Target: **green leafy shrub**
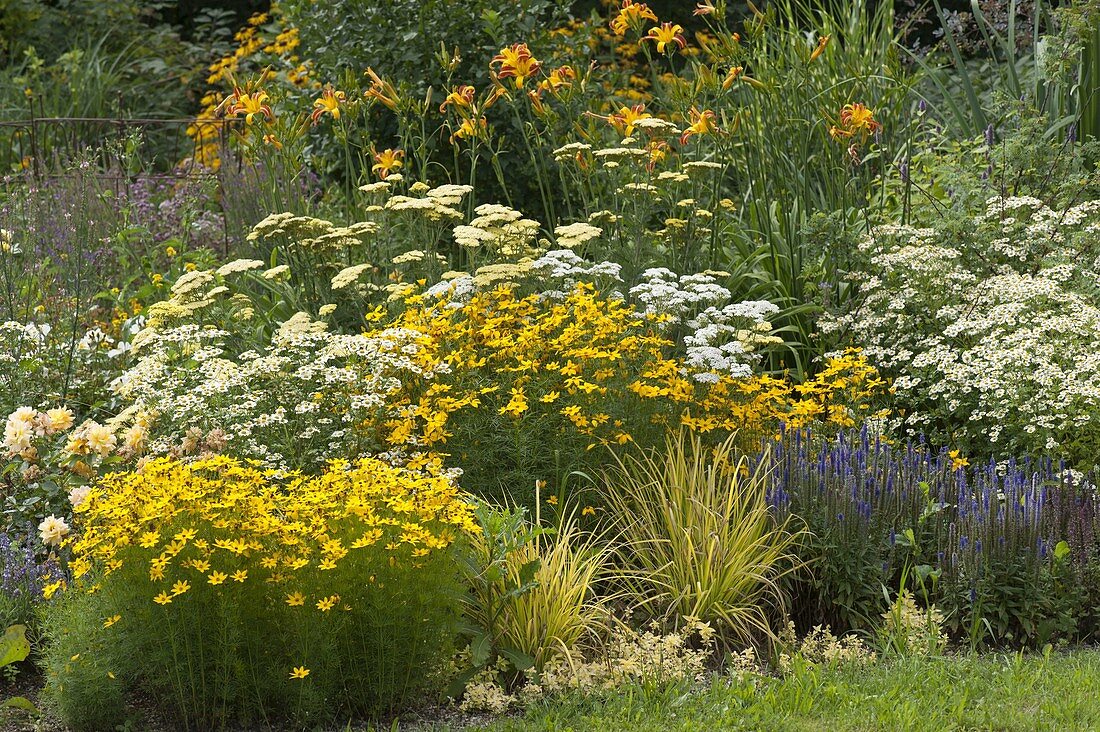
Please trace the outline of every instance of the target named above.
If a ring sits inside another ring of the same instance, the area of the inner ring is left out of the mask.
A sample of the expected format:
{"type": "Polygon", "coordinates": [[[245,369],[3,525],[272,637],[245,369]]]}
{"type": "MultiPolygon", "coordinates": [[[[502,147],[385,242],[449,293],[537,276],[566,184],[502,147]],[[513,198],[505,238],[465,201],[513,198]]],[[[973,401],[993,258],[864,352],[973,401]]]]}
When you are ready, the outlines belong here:
{"type": "Polygon", "coordinates": [[[382,3],[364,0],[324,3],[292,0],[280,4],[288,19],[299,31],[304,57],[312,60],[321,78],[339,79],[347,69],[358,75],[371,66],[384,75],[398,74],[422,94],[427,87],[442,88],[447,80],[439,62],[441,47],[448,58],[455,49],[460,50],[459,77],[483,84],[488,81],[488,68],[481,60],[496,53],[499,47],[540,35],[560,24],[568,10],[568,5],[547,0],[520,0],[509,4],[506,10],[490,0],[398,0],[382,3]]]}
{"type": "Polygon", "coordinates": [[[609,571],[609,546],[582,532],[571,516],[553,531],[530,526],[523,510],[493,510],[483,506],[479,510],[481,533],[473,535],[465,552],[466,579],[471,588],[466,601],[466,618],[470,640],[469,659],[473,673],[504,658],[513,671],[542,670],[549,661],[579,659],[606,625],[609,613],[608,598],[601,595],[599,585],[609,571]]]}

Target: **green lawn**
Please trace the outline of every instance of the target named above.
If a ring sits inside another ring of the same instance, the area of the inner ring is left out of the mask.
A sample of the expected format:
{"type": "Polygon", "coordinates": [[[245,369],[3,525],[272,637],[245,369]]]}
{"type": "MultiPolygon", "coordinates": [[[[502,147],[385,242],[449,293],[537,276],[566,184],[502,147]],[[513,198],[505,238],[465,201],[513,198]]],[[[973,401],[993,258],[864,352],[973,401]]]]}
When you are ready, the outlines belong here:
{"type": "Polygon", "coordinates": [[[829,730],[1021,730],[1100,730],[1100,651],[1092,650],[1042,656],[995,655],[886,662],[864,669],[804,669],[784,679],[719,680],[707,691],[693,692],[682,689],[649,689],[635,687],[598,697],[572,697],[531,707],[523,717],[503,720],[485,728],[496,732],[538,730],[829,730]]]}

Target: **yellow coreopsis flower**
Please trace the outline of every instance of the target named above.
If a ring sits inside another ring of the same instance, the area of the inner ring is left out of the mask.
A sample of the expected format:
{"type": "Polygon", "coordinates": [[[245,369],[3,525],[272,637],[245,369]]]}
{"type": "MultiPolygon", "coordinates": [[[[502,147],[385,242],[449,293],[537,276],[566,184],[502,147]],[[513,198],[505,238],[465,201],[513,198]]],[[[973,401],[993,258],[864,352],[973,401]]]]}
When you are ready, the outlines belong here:
{"type": "Polygon", "coordinates": [[[310,673],[309,669],[303,666],[299,666],[292,669],[290,673],[290,679],[303,679],[307,677],[310,673]]]}
{"type": "Polygon", "coordinates": [[[518,417],[528,410],[528,403],[525,394],[521,388],[511,388],[511,398],[507,405],[499,409],[499,414],[518,417]]]}

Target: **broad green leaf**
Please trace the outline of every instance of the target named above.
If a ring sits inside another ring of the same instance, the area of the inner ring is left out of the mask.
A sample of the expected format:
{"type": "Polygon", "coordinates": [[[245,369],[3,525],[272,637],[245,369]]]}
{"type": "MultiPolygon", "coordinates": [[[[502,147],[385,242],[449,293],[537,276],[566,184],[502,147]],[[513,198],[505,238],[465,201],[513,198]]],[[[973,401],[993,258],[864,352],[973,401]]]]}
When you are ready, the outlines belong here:
{"type": "Polygon", "coordinates": [[[0,704],[0,708],[11,709],[18,709],[39,717],[41,712],[32,702],[24,697],[13,697],[0,704]]]}
{"type": "Polygon", "coordinates": [[[471,664],[479,669],[488,662],[491,651],[491,640],[488,634],[482,633],[473,639],[470,644],[471,664]]]}
{"type": "Polygon", "coordinates": [[[517,671],[525,671],[534,666],[535,659],[526,654],[514,649],[502,649],[499,654],[508,660],[517,671]]]}
{"type": "Polygon", "coordinates": [[[13,625],[7,629],[0,639],[0,668],[25,660],[29,654],[31,649],[30,644],[26,637],[26,628],[22,625],[13,625]]]}

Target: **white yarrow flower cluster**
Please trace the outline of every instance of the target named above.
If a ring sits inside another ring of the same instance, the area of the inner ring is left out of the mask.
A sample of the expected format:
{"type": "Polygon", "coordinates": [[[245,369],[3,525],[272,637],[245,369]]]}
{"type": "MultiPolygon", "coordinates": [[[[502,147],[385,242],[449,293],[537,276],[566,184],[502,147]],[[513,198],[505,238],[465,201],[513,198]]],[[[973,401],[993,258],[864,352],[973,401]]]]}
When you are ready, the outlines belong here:
{"type": "Polygon", "coordinates": [[[683,338],[686,349],[686,364],[696,381],[715,383],[723,376],[748,377],[761,359],[761,349],[782,342],[771,334],[772,327],[768,317],[779,312],[773,303],[762,301],[731,302],[733,293],[717,283],[716,275],[725,273],[703,273],[680,276],[665,268],[653,268],[643,272],[641,283],[630,289],[630,295],[639,301],[648,315],[661,317],[668,332],[684,331],[683,338]]]}
{"type": "Polygon", "coordinates": [[[1080,252],[1093,250],[1100,216],[1100,202],[1088,202],[1064,211],[1052,210],[1035,197],[991,198],[984,213],[974,217],[965,234],[900,226],[878,227],[860,244],[871,264],[858,283],[863,304],[856,312],[824,322],[825,331],[846,332],[883,371],[895,377],[894,386],[901,400],[922,408],[908,411],[903,423],[911,432],[932,432],[946,420],[964,427],[950,438],[963,447],[1006,454],[1058,451],[1071,441],[1095,444],[1100,435],[1100,305],[1098,261],[1081,259],[1080,252]]]}

